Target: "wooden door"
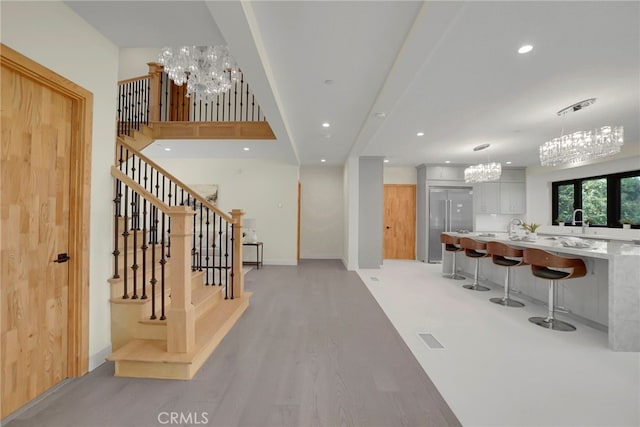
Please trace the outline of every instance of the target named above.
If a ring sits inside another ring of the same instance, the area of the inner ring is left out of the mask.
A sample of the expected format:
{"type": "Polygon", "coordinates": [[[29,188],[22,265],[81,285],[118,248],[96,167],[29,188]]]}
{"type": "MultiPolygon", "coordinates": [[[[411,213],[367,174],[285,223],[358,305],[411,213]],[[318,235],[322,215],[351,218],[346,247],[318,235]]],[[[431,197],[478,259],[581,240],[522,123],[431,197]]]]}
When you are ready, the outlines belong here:
{"type": "Polygon", "coordinates": [[[384,189],[384,259],[415,259],[416,235],[416,185],[392,184],[385,184],[384,189]]]}
{"type": "Polygon", "coordinates": [[[1,296],[1,366],[2,418],[68,377],[69,262],[53,262],[60,253],[69,253],[70,195],[70,168],[72,131],[73,99],[22,74],[3,66],[1,77],[1,123],[2,127],[1,154],[1,263],[2,269],[1,296]]]}
{"type": "Polygon", "coordinates": [[[190,103],[193,102],[193,98],[186,97],[187,91],[187,87],[186,83],[180,86],[176,85],[173,81],[170,81],[170,121],[190,121],[190,103]]]}

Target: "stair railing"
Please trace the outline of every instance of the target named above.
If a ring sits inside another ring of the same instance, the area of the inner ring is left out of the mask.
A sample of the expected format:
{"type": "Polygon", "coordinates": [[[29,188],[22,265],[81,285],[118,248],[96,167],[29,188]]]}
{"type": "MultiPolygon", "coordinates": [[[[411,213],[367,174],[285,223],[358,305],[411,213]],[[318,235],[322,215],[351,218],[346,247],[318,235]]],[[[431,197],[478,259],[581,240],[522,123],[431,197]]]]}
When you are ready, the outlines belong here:
{"type": "Polygon", "coordinates": [[[150,74],[125,80],[119,82],[118,99],[118,136],[131,136],[133,130],[139,130],[142,124],[148,125],[153,122],[267,122],[264,114],[256,100],[255,95],[244,78],[244,74],[240,73],[238,81],[233,83],[231,88],[225,92],[206,98],[196,95],[186,97],[186,86],[177,86],[171,81],[163,70],[163,66],[156,63],[148,63],[150,74]]]}
{"type": "Polygon", "coordinates": [[[242,296],[244,284],[242,272],[242,210],[233,210],[231,215],[222,212],[203,197],[122,140],[118,138],[116,144],[117,161],[111,172],[115,179],[114,188],[114,279],[123,275],[123,299],[151,299],[150,319],[167,320],[168,346],[180,353],[193,344],[189,325],[194,324],[193,309],[191,298],[191,276],[193,271],[203,271],[205,275],[204,286],[223,285],[224,299],[233,299],[242,296]],[[167,290],[170,286],[171,305],[167,312],[168,299],[167,290]]]}

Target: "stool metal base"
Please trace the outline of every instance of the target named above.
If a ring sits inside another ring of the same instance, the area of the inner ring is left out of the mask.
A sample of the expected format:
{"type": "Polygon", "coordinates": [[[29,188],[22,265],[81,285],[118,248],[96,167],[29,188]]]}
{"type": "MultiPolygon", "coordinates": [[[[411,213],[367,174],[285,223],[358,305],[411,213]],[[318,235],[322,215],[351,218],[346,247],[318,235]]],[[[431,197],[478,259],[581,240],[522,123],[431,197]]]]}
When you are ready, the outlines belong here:
{"type": "Polygon", "coordinates": [[[468,285],[463,285],[463,288],[478,291],[489,291],[490,289],[486,287],[476,284],[466,284],[468,285]]]}
{"type": "Polygon", "coordinates": [[[559,320],[555,318],[543,317],[532,317],[527,319],[532,323],[545,328],[560,331],[575,331],[576,327],[566,322],[559,320]]]}
{"type": "Polygon", "coordinates": [[[467,277],[457,274],[448,274],[441,276],[448,279],[459,280],[465,280],[466,278],[467,277]]]}
{"type": "Polygon", "coordinates": [[[499,298],[495,297],[497,298],[490,298],[490,301],[493,303],[505,306],[512,307],[520,308],[525,306],[526,305],[518,301],[508,298],[499,298]]]}

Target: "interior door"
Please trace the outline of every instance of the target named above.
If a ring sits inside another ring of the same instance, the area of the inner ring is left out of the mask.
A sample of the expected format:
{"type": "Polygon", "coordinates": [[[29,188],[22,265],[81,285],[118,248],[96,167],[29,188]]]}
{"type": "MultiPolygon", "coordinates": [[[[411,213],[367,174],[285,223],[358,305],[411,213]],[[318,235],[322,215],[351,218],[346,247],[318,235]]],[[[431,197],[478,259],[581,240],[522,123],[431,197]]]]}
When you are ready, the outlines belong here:
{"type": "Polygon", "coordinates": [[[2,273],[0,285],[1,296],[0,351],[2,418],[64,379],[68,376],[68,345],[69,263],[53,261],[61,254],[69,253],[70,187],[70,150],[72,134],[73,101],[63,94],[3,66],[1,77],[1,124],[3,130],[1,144],[1,249],[0,253],[2,273]]]}
{"type": "Polygon", "coordinates": [[[385,259],[416,259],[416,185],[388,184],[384,186],[384,228],[383,232],[384,256],[385,259]]]}

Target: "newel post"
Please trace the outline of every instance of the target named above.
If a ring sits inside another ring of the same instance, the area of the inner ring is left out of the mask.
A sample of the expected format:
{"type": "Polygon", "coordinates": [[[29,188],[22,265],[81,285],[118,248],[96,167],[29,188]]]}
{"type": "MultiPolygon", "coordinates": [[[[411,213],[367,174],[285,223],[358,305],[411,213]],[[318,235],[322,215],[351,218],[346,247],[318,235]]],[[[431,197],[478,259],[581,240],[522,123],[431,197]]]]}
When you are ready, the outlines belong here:
{"type": "Polygon", "coordinates": [[[170,208],[169,215],[171,219],[171,257],[169,262],[168,281],[171,287],[171,305],[167,312],[167,352],[182,353],[188,352],[193,348],[195,341],[195,309],[192,304],[191,291],[191,245],[194,211],[187,206],[176,206],[170,208]]]}
{"type": "Polygon", "coordinates": [[[161,75],[163,71],[163,66],[160,64],[151,62],[147,64],[149,67],[150,84],[149,103],[149,122],[155,122],[160,121],[161,95],[161,75]]]}
{"type": "Polygon", "coordinates": [[[235,209],[230,212],[234,221],[233,234],[233,260],[234,260],[232,268],[233,272],[233,297],[238,298],[242,297],[244,289],[243,258],[243,248],[242,244],[243,240],[242,236],[243,228],[243,219],[244,212],[240,209],[235,209]]]}

